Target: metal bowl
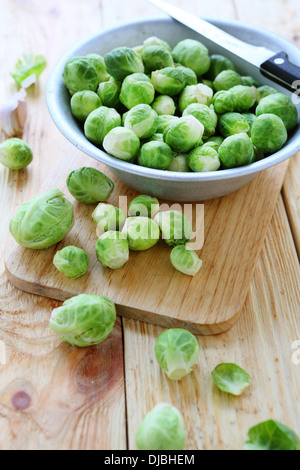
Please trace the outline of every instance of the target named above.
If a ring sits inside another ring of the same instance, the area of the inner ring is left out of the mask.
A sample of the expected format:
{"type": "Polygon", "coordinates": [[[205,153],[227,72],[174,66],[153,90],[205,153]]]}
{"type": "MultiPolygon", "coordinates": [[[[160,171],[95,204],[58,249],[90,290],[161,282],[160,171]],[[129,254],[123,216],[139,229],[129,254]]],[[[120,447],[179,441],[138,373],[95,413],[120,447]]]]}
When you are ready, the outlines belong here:
{"type": "MultiPolygon", "coordinates": [[[[262,76],[256,68],[239,59],[221,47],[214,44],[182,25],[170,19],[149,19],[120,26],[102,32],[92,37],[78,43],[61,58],[54,68],[49,79],[47,89],[47,101],[49,110],[53,120],[63,135],[77,147],[91,157],[107,165],[114,174],[125,183],[138,191],[164,199],[183,202],[202,201],[219,197],[230,193],[240,188],[246,184],[258,173],[282,162],[290,157],[300,150],[300,130],[299,126],[292,134],[287,144],[278,152],[263,160],[247,166],[233,169],[201,173],[180,173],[150,169],[116,159],[111,157],[88,141],[84,135],[82,128],[72,115],[70,107],[70,97],[62,78],[62,74],[65,62],[71,57],[91,53],[105,54],[116,47],[124,45],[131,47],[141,44],[147,37],[155,35],[169,42],[172,47],[181,40],[188,38],[198,39],[207,45],[211,53],[220,53],[225,54],[234,61],[239,71],[244,75],[251,75],[261,83],[270,85],[290,96],[289,92],[262,76]]],[[[255,45],[267,47],[275,52],[284,50],[288,53],[291,60],[300,66],[300,55],[297,47],[283,38],[266,30],[234,21],[207,19],[212,23],[240,39],[255,45]]]]}

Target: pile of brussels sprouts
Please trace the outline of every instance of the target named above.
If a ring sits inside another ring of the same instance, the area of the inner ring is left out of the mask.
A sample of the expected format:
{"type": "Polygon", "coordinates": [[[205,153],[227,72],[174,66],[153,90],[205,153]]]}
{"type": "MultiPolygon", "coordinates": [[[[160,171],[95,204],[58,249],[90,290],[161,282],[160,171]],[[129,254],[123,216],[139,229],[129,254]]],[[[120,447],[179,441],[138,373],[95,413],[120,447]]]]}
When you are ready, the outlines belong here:
{"type": "Polygon", "coordinates": [[[268,86],[262,86],[250,76],[241,76],[229,58],[219,55],[209,55],[208,49],[199,41],[188,39],[179,42],[173,50],[166,42],[155,37],[145,39],[144,44],[135,48],[119,47],[106,54],[104,58],[97,54],[71,58],[65,65],[63,77],[71,96],[71,109],[75,118],[82,122],[85,135],[89,141],[106,151],[109,155],[127,162],[153,169],[180,172],[203,172],[234,168],[251,164],[281,149],[287,141],[289,132],[296,128],[298,117],[297,110],[289,97],[268,86]]]}

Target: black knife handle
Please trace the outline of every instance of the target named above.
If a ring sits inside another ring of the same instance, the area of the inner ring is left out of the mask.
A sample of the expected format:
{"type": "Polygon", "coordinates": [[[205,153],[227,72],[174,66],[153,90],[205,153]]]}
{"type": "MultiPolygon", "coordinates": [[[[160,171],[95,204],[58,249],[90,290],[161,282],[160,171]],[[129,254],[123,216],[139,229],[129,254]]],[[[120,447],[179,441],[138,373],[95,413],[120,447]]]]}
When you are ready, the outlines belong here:
{"type": "Polygon", "coordinates": [[[272,57],[261,65],[261,70],[263,75],[267,76],[283,86],[284,86],[294,93],[300,86],[300,67],[296,65],[289,61],[288,55],[284,52],[280,52],[272,57]]]}

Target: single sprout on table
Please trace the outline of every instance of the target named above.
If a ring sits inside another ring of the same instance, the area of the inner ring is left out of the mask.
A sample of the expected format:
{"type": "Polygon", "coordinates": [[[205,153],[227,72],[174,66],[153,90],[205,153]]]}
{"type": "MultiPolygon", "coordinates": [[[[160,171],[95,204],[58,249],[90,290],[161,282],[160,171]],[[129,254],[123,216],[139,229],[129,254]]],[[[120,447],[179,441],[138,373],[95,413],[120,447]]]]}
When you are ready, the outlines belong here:
{"type": "Polygon", "coordinates": [[[216,113],[221,114],[222,114],[235,111],[237,105],[237,101],[235,95],[229,90],[224,90],[217,92],[213,97],[213,105],[216,113]]]}
{"type": "Polygon", "coordinates": [[[121,85],[120,82],[118,82],[113,78],[108,79],[110,80],[100,83],[98,88],[97,93],[101,100],[103,105],[109,108],[117,108],[120,106],[120,102],[119,98],[121,89],[121,85]]]}
{"type": "Polygon", "coordinates": [[[222,72],[215,78],[213,84],[216,91],[228,90],[234,87],[242,84],[242,79],[240,75],[236,72],[232,70],[226,70],[222,72]]]}
{"type": "Polygon", "coordinates": [[[140,195],[133,199],[129,206],[129,215],[135,217],[147,217],[151,218],[155,216],[159,211],[160,207],[158,199],[147,195],[140,195]]]}
{"type": "Polygon", "coordinates": [[[172,210],[174,211],[159,212],[156,216],[154,220],[158,225],[161,231],[163,239],[164,239],[168,246],[175,246],[184,245],[192,239],[193,233],[192,224],[190,220],[181,212],[172,210]]]}
{"type": "Polygon", "coordinates": [[[235,396],[239,396],[243,394],[245,390],[249,387],[251,378],[249,374],[240,367],[235,364],[229,363],[219,364],[213,371],[212,374],[212,378],[215,384],[220,390],[224,392],[235,396]]]}
{"type": "Polygon", "coordinates": [[[188,155],[186,154],[175,154],[172,158],[169,166],[167,169],[168,171],[181,172],[189,172],[190,170],[188,163],[188,155]]]}
{"type": "Polygon", "coordinates": [[[185,86],[185,76],[183,72],[178,68],[170,67],[162,69],[152,72],[151,79],[153,85],[156,91],[162,95],[175,96],[179,94],[183,90],[185,86]]]}
{"type": "Polygon", "coordinates": [[[92,91],[87,91],[85,90],[77,92],[72,96],[71,101],[71,110],[74,117],[80,121],[84,122],[90,113],[96,109],[102,106],[102,102],[100,98],[96,93],[92,91]]]}
{"type": "Polygon", "coordinates": [[[154,169],[163,170],[167,169],[171,161],[173,155],[172,151],[170,147],[167,143],[159,141],[151,141],[146,143],[141,147],[140,152],[138,156],[138,164],[145,167],[154,169]]]}
{"type": "Polygon", "coordinates": [[[273,420],[269,420],[252,427],[248,432],[249,439],[244,446],[244,450],[251,451],[295,451],[300,450],[300,439],[294,431],[288,427],[280,423],[273,420]]]}
{"type": "Polygon", "coordinates": [[[188,158],[188,164],[191,169],[195,172],[204,172],[217,171],[221,165],[217,150],[214,147],[217,145],[212,143],[211,144],[203,145],[202,147],[198,147],[191,151],[188,158]]]}
{"type": "Polygon", "coordinates": [[[27,143],[20,139],[16,138],[12,138],[3,142],[0,146],[0,161],[4,166],[13,170],[20,170],[28,166],[32,162],[33,158],[33,154],[31,149],[27,143]]]}
{"type": "Polygon", "coordinates": [[[224,167],[228,169],[242,166],[249,165],[253,161],[254,155],[254,148],[251,140],[249,136],[245,133],[241,133],[229,137],[223,142],[219,149],[219,157],[224,167]]]}
{"type": "Polygon", "coordinates": [[[235,113],[226,113],[221,116],[219,122],[219,130],[221,134],[224,138],[237,134],[242,133],[248,133],[250,129],[250,126],[247,119],[243,114],[235,113]]]}
{"type": "Polygon", "coordinates": [[[197,77],[195,73],[191,68],[185,67],[181,65],[176,65],[177,70],[179,70],[183,74],[185,86],[196,85],[197,85],[198,82],[197,77]]]}
{"type": "Polygon", "coordinates": [[[141,55],[144,64],[147,71],[151,72],[168,67],[174,67],[174,63],[171,52],[166,48],[162,46],[156,45],[151,45],[144,48],[141,55]]]}
{"type": "Polygon", "coordinates": [[[174,268],[182,273],[190,276],[194,276],[198,273],[202,266],[202,260],[200,260],[197,254],[192,250],[186,246],[182,245],[180,246],[176,246],[172,251],[170,257],[171,262],[174,268]]]}
{"type": "Polygon", "coordinates": [[[87,253],[83,250],[77,247],[73,246],[67,246],[55,254],[53,261],[54,266],[63,274],[68,277],[74,280],[83,275],[87,272],[89,264],[89,259],[87,253]]]}
{"type": "Polygon", "coordinates": [[[98,79],[98,83],[106,82],[110,79],[110,75],[107,72],[105,64],[104,59],[101,55],[93,53],[91,53],[86,56],[92,63],[94,66],[97,72],[98,79]]]}
{"type": "Polygon", "coordinates": [[[262,86],[257,89],[259,98],[259,101],[268,96],[272,94],[277,94],[278,92],[276,89],[267,85],[263,85],[265,86],[262,86]]]}
{"type": "Polygon", "coordinates": [[[179,119],[177,116],[167,115],[159,115],[158,118],[158,125],[156,133],[163,134],[167,127],[173,122],[179,119]]]}
{"type": "MultiPolygon", "coordinates": [[[[180,380],[192,372],[194,365],[198,359],[199,355],[199,346],[196,337],[188,331],[184,329],[168,329],[161,333],[156,340],[155,351],[156,359],[160,366],[171,380],[180,380]]],[[[184,248],[186,247],[177,247],[172,251],[184,248]]]]}
{"type": "Polygon", "coordinates": [[[73,57],[66,62],[63,73],[63,78],[66,85],[71,95],[75,94],[76,92],[85,90],[96,91],[99,83],[98,78],[98,73],[93,61],[86,57],[73,57]]]}
{"type": "Polygon", "coordinates": [[[109,335],[113,329],[116,319],[116,309],[114,303],[106,297],[93,295],[82,294],[65,301],[62,307],[57,308],[51,313],[50,326],[53,331],[61,336],[63,341],[68,343],[72,346],[87,347],[102,343],[109,335]]]}
{"type": "Polygon", "coordinates": [[[24,87],[24,81],[28,79],[30,80],[29,84],[25,88],[36,82],[39,77],[46,67],[46,58],[42,55],[24,54],[22,59],[18,60],[15,66],[15,72],[10,74],[11,75],[19,87],[24,87]],[[30,78],[28,77],[32,77],[32,81],[30,78]]]}
{"type": "Polygon", "coordinates": [[[218,75],[222,72],[226,70],[231,70],[235,71],[236,70],[234,65],[231,60],[226,57],[222,55],[216,54],[215,54],[210,57],[211,62],[209,70],[206,75],[207,79],[212,81],[213,82],[218,75]]]}
{"type": "Polygon", "coordinates": [[[126,235],[118,231],[109,230],[102,235],[99,239],[96,244],[96,255],[98,260],[103,267],[108,268],[115,270],[121,268],[129,259],[129,246],[128,241],[126,235]]]}
{"type": "Polygon", "coordinates": [[[173,122],[168,126],[164,132],[164,140],[171,148],[175,152],[181,153],[185,153],[189,151],[194,147],[201,143],[204,132],[204,127],[193,115],[189,115],[181,118],[173,122]]]}
{"type": "Polygon", "coordinates": [[[200,83],[201,84],[187,86],[183,91],[180,96],[179,101],[179,109],[182,114],[186,108],[191,104],[196,103],[205,105],[210,106],[212,102],[213,96],[213,90],[209,87],[205,85],[200,83]]]}
{"type": "Polygon", "coordinates": [[[285,126],[288,131],[293,130],[297,126],[298,118],[298,114],[297,109],[289,97],[285,95],[280,93],[275,93],[277,94],[272,94],[262,99],[259,103],[256,109],[256,115],[259,116],[263,114],[274,114],[281,118],[285,126]]]}
{"type": "Polygon", "coordinates": [[[100,203],[93,212],[92,217],[94,221],[97,225],[97,228],[103,232],[122,229],[125,223],[127,217],[124,211],[110,204],[100,203]]]}
{"type": "Polygon", "coordinates": [[[102,106],[90,113],[85,122],[84,127],[84,132],[87,139],[96,145],[102,145],[103,141],[105,137],[112,129],[116,127],[121,126],[121,116],[115,109],[102,106]]]}
{"type": "Polygon", "coordinates": [[[124,121],[124,127],[134,131],[139,139],[146,139],[152,136],[156,132],[158,123],[158,116],[155,110],[151,108],[151,106],[145,104],[141,104],[134,107],[129,111],[126,114],[124,121]]]}
{"type": "Polygon", "coordinates": [[[196,103],[190,105],[184,110],[183,115],[184,116],[192,115],[204,126],[204,130],[203,139],[206,139],[210,137],[215,134],[216,129],[218,121],[218,118],[214,110],[213,106],[209,107],[205,105],[196,103]]]}
{"type": "Polygon", "coordinates": [[[95,168],[83,167],[70,173],[67,180],[67,186],[69,191],[77,201],[87,204],[94,204],[105,201],[107,200],[113,191],[114,187],[114,183],[104,174],[95,168]]]}
{"type": "Polygon", "coordinates": [[[145,251],[151,248],[158,242],[160,235],[160,231],[158,226],[156,222],[151,219],[147,217],[129,217],[126,222],[122,231],[127,237],[130,249],[134,251],[145,251]]]}
{"type": "Polygon", "coordinates": [[[129,110],[137,105],[142,104],[146,104],[150,105],[153,101],[155,96],[155,90],[153,85],[150,79],[147,75],[140,73],[137,73],[127,76],[123,82],[121,89],[120,98],[121,103],[129,110]]]}
{"type": "Polygon", "coordinates": [[[169,44],[165,41],[161,39],[156,37],[157,36],[153,36],[148,38],[143,42],[144,47],[147,47],[155,45],[157,46],[161,46],[165,48],[171,52],[172,49],[171,48],[169,44]]]}
{"type": "Polygon", "coordinates": [[[152,109],[159,115],[174,115],[176,110],[176,107],[173,99],[170,97],[166,95],[161,95],[156,98],[152,104],[152,109]]]}
{"type": "Polygon", "coordinates": [[[189,39],[185,39],[177,44],[173,50],[172,54],[175,62],[179,63],[188,68],[192,69],[198,77],[204,74],[209,70],[211,63],[208,49],[200,42],[196,40],[189,39]]]}
{"type": "Polygon", "coordinates": [[[26,248],[37,249],[46,249],[60,242],[71,229],[74,224],[74,215],[73,204],[65,198],[63,193],[59,189],[54,189],[38,196],[23,204],[19,207],[10,222],[10,231],[17,243],[26,248]]]}
{"type": "Polygon", "coordinates": [[[245,112],[250,110],[258,101],[258,94],[257,90],[254,86],[250,87],[241,85],[239,85],[230,89],[230,93],[234,95],[236,99],[236,102],[235,111],[240,112],[245,112]]]}
{"type": "Polygon", "coordinates": [[[107,72],[116,80],[121,81],[125,79],[128,75],[138,73],[144,73],[144,66],[141,58],[139,54],[138,54],[130,48],[126,47],[120,47],[111,51],[105,55],[104,59],[107,72]]]}
{"type": "Polygon", "coordinates": [[[263,114],[257,118],[253,125],[251,135],[252,141],[254,146],[260,151],[267,153],[273,153],[281,149],[286,142],[287,142],[288,136],[286,128],[283,122],[277,115],[273,114],[263,114]]]}
{"type": "Polygon", "coordinates": [[[135,132],[129,129],[122,127],[116,127],[109,132],[105,137],[103,142],[103,146],[107,153],[112,156],[121,160],[130,161],[134,159],[137,155],[140,148],[140,141],[135,132]]]}

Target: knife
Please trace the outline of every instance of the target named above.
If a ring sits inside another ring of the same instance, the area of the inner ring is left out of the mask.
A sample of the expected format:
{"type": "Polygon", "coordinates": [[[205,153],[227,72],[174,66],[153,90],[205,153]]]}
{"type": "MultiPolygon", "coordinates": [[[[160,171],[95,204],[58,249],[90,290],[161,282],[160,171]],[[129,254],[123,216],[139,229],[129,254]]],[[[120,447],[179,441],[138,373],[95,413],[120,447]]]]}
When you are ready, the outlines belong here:
{"type": "Polygon", "coordinates": [[[227,33],[214,25],[191,14],[182,9],[172,5],[162,0],[146,0],[150,3],[162,10],[174,19],[227,50],[247,62],[259,68],[263,75],[279,84],[292,92],[299,90],[300,84],[300,67],[289,61],[288,54],[283,51],[276,53],[264,47],[259,47],[251,45],[227,33]]]}

